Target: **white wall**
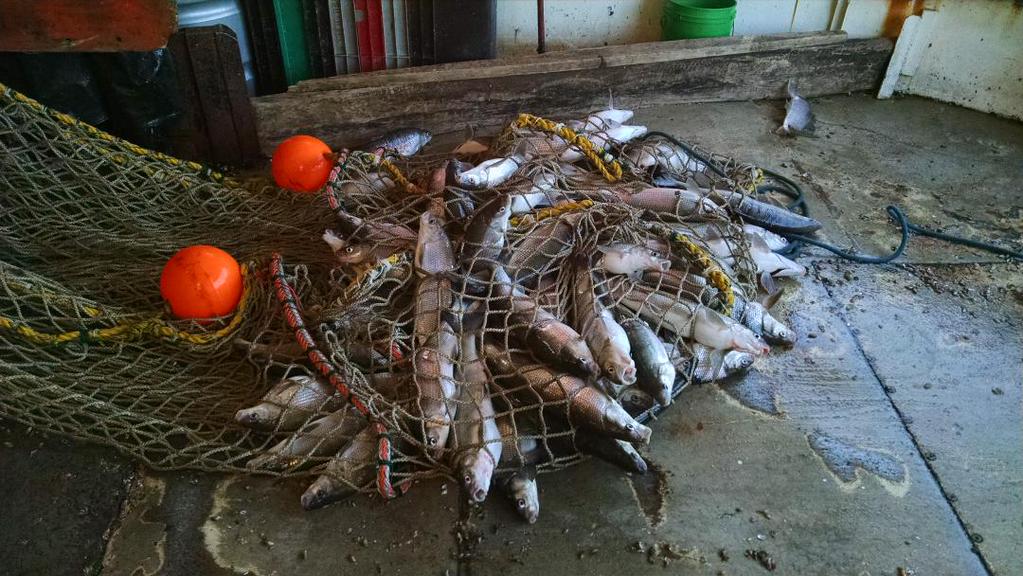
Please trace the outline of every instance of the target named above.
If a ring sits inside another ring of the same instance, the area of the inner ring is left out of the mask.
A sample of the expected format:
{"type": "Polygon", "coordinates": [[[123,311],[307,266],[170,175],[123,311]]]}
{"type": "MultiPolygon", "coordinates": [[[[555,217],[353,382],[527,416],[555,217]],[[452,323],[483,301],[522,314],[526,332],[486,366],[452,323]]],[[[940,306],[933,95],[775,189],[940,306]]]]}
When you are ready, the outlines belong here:
{"type": "Polygon", "coordinates": [[[1023,120],[1023,7],[1012,0],[974,0],[958,2],[945,0],[936,11],[926,11],[912,40],[910,55],[895,88],[900,92],[924,96],[1023,120]]]}
{"type": "MultiPolygon", "coordinates": [[[[664,0],[545,0],[545,9],[547,50],[553,50],[652,41],[659,40],[661,33],[660,21],[664,0]]],[[[888,5],[888,0],[738,0],[734,34],[741,35],[844,29],[853,37],[876,37],[880,33],[888,5]]],[[[535,0],[497,0],[497,39],[499,55],[506,56],[536,53],[537,32],[535,0]]]]}

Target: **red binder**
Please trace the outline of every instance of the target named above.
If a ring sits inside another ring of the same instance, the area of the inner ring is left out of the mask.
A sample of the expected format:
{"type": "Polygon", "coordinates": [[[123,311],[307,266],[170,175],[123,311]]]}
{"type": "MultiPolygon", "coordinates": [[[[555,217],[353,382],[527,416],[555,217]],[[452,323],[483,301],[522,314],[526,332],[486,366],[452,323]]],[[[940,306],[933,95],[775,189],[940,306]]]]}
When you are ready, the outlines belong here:
{"type": "Polygon", "coordinates": [[[385,45],[383,33],[383,26],[382,7],[381,0],[366,0],[368,11],[369,38],[371,43],[372,70],[381,70],[386,68],[386,62],[385,45]]]}
{"type": "MultiPolygon", "coordinates": [[[[373,3],[373,0],[354,0],[356,31],[359,57],[360,71],[365,72],[373,70],[373,47],[371,39],[370,27],[370,18],[368,13],[367,4],[373,3]]],[[[378,5],[379,12],[379,0],[375,0],[378,5]]]]}

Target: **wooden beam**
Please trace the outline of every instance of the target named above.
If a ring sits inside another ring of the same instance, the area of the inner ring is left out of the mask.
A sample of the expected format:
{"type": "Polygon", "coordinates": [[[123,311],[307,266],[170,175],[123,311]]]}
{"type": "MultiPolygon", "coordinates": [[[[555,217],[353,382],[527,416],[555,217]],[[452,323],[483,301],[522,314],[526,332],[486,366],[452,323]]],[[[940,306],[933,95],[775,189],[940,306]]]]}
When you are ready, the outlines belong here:
{"type": "Polygon", "coordinates": [[[177,26],[177,8],[175,0],[3,0],[0,4],[0,51],[62,52],[67,51],[148,51],[163,47],[177,26]]]}
{"type": "Polygon", "coordinates": [[[809,96],[873,89],[879,84],[892,49],[891,39],[847,39],[843,33],[817,33],[650,43],[563,52],[503,60],[470,62],[318,80],[299,85],[292,92],[254,99],[261,148],[268,154],[278,142],[299,132],[316,135],[335,147],[356,145],[388,129],[400,126],[419,126],[439,133],[460,130],[469,125],[495,124],[509,120],[521,111],[554,117],[581,113],[607,104],[609,91],[613,91],[617,105],[634,108],[671,103],[782,98],[788,78],[797,78],[801,92],[809,96]]]}
{"type": "Polygon", "coordinates": [[[424,82],[433,82],[471,78],[482,79],[552,72],[564,72],[614,66],[683,60],[780,49],[790,49],[802,46],[818,46],[846,41],[848,36],[843,32],[813,32],[759,36],[727,37],[645,43],[567,50],[515,57],[424,66],[305,80],[290,87],[288,92],[311,92],[424,82]]]}

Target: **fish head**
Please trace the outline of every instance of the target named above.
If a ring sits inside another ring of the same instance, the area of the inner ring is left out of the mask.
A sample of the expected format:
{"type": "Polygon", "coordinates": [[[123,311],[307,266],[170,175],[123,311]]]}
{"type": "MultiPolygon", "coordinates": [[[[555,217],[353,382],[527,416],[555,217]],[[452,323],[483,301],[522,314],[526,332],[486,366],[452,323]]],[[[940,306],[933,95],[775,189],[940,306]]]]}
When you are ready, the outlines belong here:
{"type": "Polygon", "coordinates": [[[426,130],[420,129],[415,130],[415,136],[417,144],[419,149],[426,146],[432,139],[432,133],[426,130]]]}
{"type": "Polygon", "coordinates": [[[769,352],[770,348],[760,335],[756,334],[744,326],[736,325],[731,325],[731,347],[737,350],[749,353],[755,355],[762,355],[769,352]]]}
{"type": "Polygon", "coordinates": [[[455,260],[450,240],[444,231],[442,219],[430,212],[425,212],[420,216],[418,237],[415,252],[415,267],[426,274],[437,274],[453,270],[456,266],[455,260]]]}
{"type": "Polygon", "coordinates": [[[636,367],[634,362],[630,356],[619,350],[612,350],[603,360],[603,376],[617,383],[624,385],[630,385],[635,383],[636,379],[636,367]]]}
{"type": "Polygon", "coordinates": [[[539,514],[540,506],[537,485],[535,478],[531,478],[522,473],[515,473],[508,481],[508,489],[511,497],[519,514],[531,524],[537,521],[539,514]]]}
{"type": "Polygon", "coordinates": [[[431,420],[424,425],[424,443],[430,453],[437,454],[446,446],[448,437],[450,430],[450,424],[431,420]]]}
{"type": "Polygon", "coordinates": [[[581,337],[576,337],[561,347],[559,355],[560,360],[567,366],[573,367],[576,372],[594,377],[600,375],[601,371],[589,348],[581,337]]]}
{"type": "Polygon", "coordinates": [[[754,356],[748,352],[730,351],[723,357],[723,367],[725,375],[729,375],[744,371],[750,368],[753,364],[755,360],[754,356]]]}
{"type": "Polygon", "coordinates": [[[267,402],[263,402],[255,406],[240,410],[235,415],[235,419],[238,423],[250,428],[257,429],[272,429],[282,414],[282,408],[274,404],[267,402]]]}
{"type": "Polygon", "coordinates": [[[344,246],[339,249],[336,253],[337,260],[342,264],[357,264],[367,261],[370,257],[372,249],[370,245],[366,244],[352,244],[346,242],[344,246]]]}
{"type": "Polygon", "coordinates": [[[487,498],[495,466],[494,461],[489,452],[484,448],[470,453],[463,456],[460,467],[462,474],[461,480],[466,491],[472,500],[480,504],[487,498]]]}
{"type": "Polygon", "coordinates": [[[651,429],[635,420],[617,401],[611,400],[604,403],[604,408],[602,417],[605,428],[617,437],[626,439],[631,442],[644,444],[648,443],[652,433],[651,429]]]}

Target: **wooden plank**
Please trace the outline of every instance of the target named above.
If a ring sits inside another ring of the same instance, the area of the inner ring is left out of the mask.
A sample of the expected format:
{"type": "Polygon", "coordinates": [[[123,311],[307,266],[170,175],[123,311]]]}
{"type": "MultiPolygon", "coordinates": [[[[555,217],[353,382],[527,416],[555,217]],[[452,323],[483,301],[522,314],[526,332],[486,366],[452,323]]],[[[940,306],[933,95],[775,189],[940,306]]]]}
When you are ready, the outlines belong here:
{"type": "Polygon", "coordinates": [[[431,82],[474,78],[483,79],[520,75],[592,69],[607,66],[620,66],[693,59],[761,51],[780,50],[839,43],[848,40],[845,32],[813,32],[759,36],[746,36],[644,43],[563,51],[517,57],[423,66],[395,71],[385,71],[335,78],[306,80],[288,89],[294,92],[340,90],[389,84],[398,85],[417,82],[431,82]]]}
{"type": "MultiPolygon", "coordinates": [[[[342,90],[289,93],[254,99],[261,148],[267,154],[280,141],[296,133],[310,133],[335,146],[353,145],[396,126],[419,126],[439,133],[463,129],[468,123],[485,124],[506,122],[520,112],[557,116],[581,113],[607,104],[609,89],[614,91],[617,105],[636,108],[658,104],[774,98],[784,97],[786,81],[797,77],[802,93],[813,96],[877,88],[892,49],[892,41],[883,38],[850,40],[769,50],[729,51],[708,56],[688,57],[667,61],[657,57],[646,63],[619,64],[479,79],[475,77],[361,87],[342,90]]],[[[767,39],[746,42],[750,46],[766,46],[767,39]]],[[[624,56],[615,62],[630,61],[624,56]]]]}
{"type": "Polygon", "coordinates": [[[221,71],[222,64],[217,50],[215,34],[212,27],[184,29],[198,94],[199,107],[203,116],[205,129],[210,143],[210,160],[217,163],[234,164],[240,162],[241,156],[238,151],[229,98],[221,71]]]}
{"type": "Polygon", "coordinates": [[[234,135],[234,146],[239,164],[248,165],[256,163],[261,157],[252,105],[246,90],[244,71],[238,41],[234,33],[226,27],[219,27],[214,36],[220,67],[223,90],[227,97],[234,135]]]}
{"type": "Polygon", "coordinates": [[[175,0],[4,0],[0,9],[0,51],[149,51],[165,46],[170,36],[177,28],[177,9],[175,0]]]}
{"type": "Polygon", "coordinates": [[[189,160],[202,161],[209,159],[210,144],[202,114],[198,91],[192,66],[188,43],[186,39],[186,29],[171,36],[168,46],[171,52],[182,98],[183,114],[179,121],[170,131],[173,155],[189,160]]]}

